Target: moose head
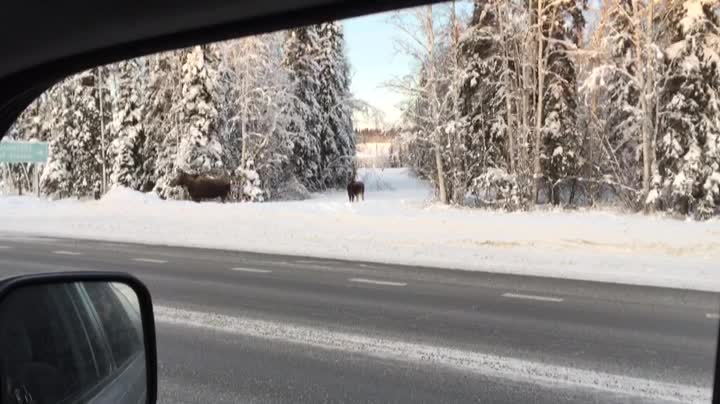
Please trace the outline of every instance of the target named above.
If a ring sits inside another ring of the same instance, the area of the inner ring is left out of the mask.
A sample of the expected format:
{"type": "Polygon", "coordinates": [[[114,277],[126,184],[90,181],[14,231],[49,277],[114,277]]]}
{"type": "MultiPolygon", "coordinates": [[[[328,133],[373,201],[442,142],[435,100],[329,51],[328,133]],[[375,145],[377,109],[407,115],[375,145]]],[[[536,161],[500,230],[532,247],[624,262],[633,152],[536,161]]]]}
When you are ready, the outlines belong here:
{"type": "Polygon", "coordinates": [[[173,187],[180,186],[187,186],[189,182],[197,178],[197,175],[188,174],[182,170],[178,169],[177,174],[168,184],[173,187]]]}

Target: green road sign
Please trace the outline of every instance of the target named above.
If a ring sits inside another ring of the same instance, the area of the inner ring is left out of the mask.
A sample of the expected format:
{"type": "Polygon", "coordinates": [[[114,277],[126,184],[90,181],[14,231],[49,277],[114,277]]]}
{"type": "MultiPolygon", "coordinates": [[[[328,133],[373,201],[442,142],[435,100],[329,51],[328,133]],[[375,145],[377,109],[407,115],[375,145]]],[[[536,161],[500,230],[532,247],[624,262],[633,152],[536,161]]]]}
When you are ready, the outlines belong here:
{"type": "Polygon", "coordinates": [[[0,142],[0,163],[44,163],[47,161],[49,153],[49,146],[47,142],[0,142]]]}

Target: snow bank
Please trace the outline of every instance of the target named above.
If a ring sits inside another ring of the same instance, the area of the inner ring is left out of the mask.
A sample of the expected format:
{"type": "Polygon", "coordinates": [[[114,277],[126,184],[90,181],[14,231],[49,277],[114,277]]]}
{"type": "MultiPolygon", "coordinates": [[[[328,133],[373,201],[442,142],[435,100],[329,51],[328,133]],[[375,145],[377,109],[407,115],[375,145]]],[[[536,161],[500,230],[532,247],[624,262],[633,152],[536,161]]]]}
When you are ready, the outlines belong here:
{"type": "Polygon", "coordinates": [[[123,187],[118,186],[109,190],[102,198],[102,203],[107,205],[118,204],[138,204],[161,203],[163,202],[155,193],[142,193],[123,187]]]}
{"type": "Polygon", "coordinates": [[[413,177],[404,168],[360,172],[366,183],[366,202],[350,204],[344,191],[314,194],[310,200],[253,204],[194,203],[183,201],[163,201],[154,196],[120,188],[112,190],[100,201],[63,200],[54,202],[30,197],[0,197],[0,230],[13,232],[172,245],[206,247],[407,264],[613,282],[720,291],[720,221],[697,222],[603,212],[567,212],[555,211],[512,213],[453,208],[430,203],[430,190],[427,184],[413,177]]]}

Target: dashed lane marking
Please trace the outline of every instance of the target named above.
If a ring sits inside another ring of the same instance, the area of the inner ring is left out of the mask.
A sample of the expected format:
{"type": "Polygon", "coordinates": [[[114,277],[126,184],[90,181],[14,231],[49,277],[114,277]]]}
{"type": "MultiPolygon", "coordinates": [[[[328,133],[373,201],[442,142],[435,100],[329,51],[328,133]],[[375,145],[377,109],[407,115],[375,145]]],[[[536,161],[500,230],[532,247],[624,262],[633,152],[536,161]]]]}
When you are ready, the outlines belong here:
{"type": "Polygon", "coordinates": [[[385,286],[389,286],[402,287],[407,286],[407,283],[403,282],[397,282],[377,280],[362,278],[352,278],[348,280],[351,282],[370,284],[385,286]]]}
{"type": "Polygon", "coordinates": [[[506,293],[501,296],[508,298],[524,299],[531,300],[543,301],[554,302],[563,302],[565,299],[554,297],[550,297],[534,295],[519,294],[511,293],[506,293]]]}

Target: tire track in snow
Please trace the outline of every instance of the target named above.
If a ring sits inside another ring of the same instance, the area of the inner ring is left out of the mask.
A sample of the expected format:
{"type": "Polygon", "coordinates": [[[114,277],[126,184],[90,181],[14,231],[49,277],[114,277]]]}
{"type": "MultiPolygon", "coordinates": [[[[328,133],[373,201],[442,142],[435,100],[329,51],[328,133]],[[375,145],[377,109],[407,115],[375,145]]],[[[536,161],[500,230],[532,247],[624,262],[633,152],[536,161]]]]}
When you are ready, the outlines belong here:
{"type": "Polygon", "coordinates": [[[251,337],[270,339],[381,358],[449,368],[500,378],[531,382],[548,386],[571,387],[598,390],[644,398],[654,401],[671,401],[685,403],[709,402],[712,395],[711,389],[696,386],[659,381],[549,364],[509,357],[372,336],[250,318],[187,310],[163,306],[154,306],[156,322],[198,328],[203,328],[251,337]]]}

